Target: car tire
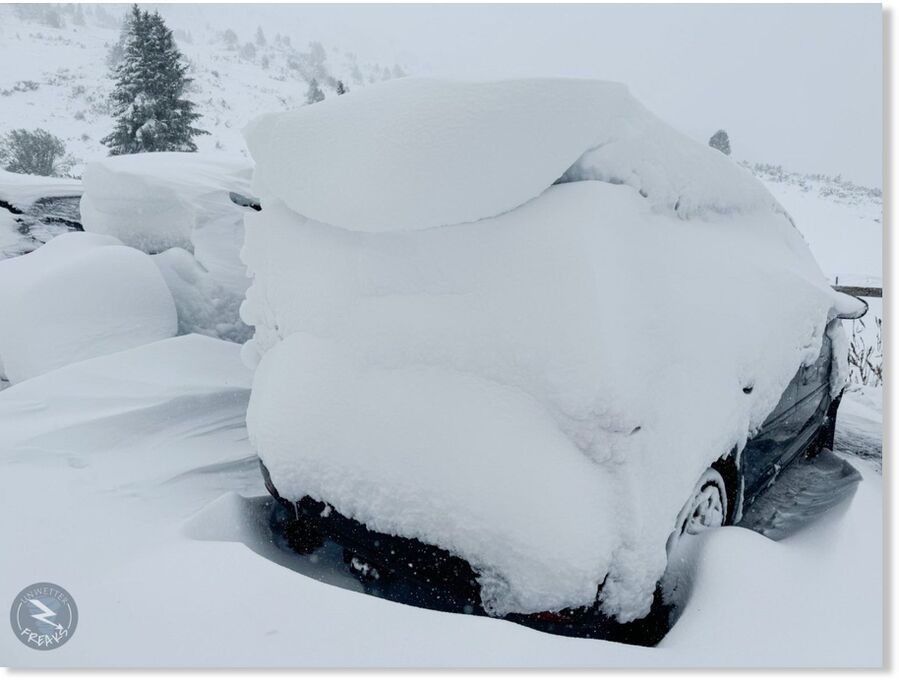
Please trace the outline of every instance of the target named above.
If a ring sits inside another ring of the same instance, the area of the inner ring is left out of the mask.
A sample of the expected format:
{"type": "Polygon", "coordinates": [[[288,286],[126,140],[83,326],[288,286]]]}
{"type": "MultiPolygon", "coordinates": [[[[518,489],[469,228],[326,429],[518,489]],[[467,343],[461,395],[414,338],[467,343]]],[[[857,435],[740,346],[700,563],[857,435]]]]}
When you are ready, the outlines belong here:
{"type": "Polygon", "coordinates": [[[728,517],[728,497],[726,484],[722,475],[716,468],[710,467],[702,476],[696,486],[690,499],[678,519],[678,527],[682,535],[687,534],[696,535],[708,529],[725,525],[728,517]]]}
{"type": "Polygon", "coordinates": [[[726,525],[732,518],[733,493],[728,494],[728,486],[720,466],[712,466],[707,469],[699,479],[686,503],[677,517],[674,530],[669,537],[667,548],[669,556],[683,535],[695,535],[709,529],[726,525]]]}

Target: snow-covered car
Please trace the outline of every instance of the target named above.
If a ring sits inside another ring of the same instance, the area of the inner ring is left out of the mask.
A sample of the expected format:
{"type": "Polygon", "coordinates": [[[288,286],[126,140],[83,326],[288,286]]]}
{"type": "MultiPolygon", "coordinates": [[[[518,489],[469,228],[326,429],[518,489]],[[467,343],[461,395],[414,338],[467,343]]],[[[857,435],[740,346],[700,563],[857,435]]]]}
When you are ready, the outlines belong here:
{"type": "Polygon", "coordinates": [[[394,582],[418,584],[419,603],[512,619],[561,632],[647,642],[661,637],[665,628],[649,625],[669,556],[682,534],[734,522],[780,468],[831,443],[835,413],[846,377],[846,343],[839,318],[860,313],[858,301],[831,290],[789,215],[751,175],[724,155],[682,136],[650,114],[618,84],[573,80],[534,80],[476,83],[405,78],[288,113],[261,116],[245,132],[255,166],[252,190],[263,210],[247,215],[243,258],[253,279],[241,312],[256,334],[243,348],[244,361],[256,369],[247,422],[270,492],[283,504],[294,546],[306,551],[326,537],[340,542],[350,567],[384,594],[394,582]]]}
{"type": "Polygon", "coordinates": [[[82,186],[80,180],[66,178],[46,177],[13,173],[0,169],[0,258],[8,258],[31,252],[52,238],[65,232],[82,230],[79,208],[82,186]]]}
{"type": "MultiPolygon", "coordinates": [[[[693,492],[674,521],[668,543],[669,554],[680,536],[735,523],[785,467],[802,457],[811,458],[832,447],[840,395],[833,397],[830,390],[833,370],[831,341],[825,334],[821,353],[814,362],[799,369],[766,421],[739,453],[735,449],[715,461],[699,479],[693,492]]],[[[439,547],[411,538],[377,532],[331,508],[326,502],[306,496],[298,500],[286,499],[278,491],[266,466],[260,463],[266,487],[280,506],[274,516],[277,530],[293,550],[305,555],[315,551],[328,540],[342,548],[344,562],[371,593],[420,606],[463,613],[486,615],[480,600],[478,575],[468,562],[439,547]]],[[[508,619],[538,629],[561,634],[619,640],[642,645],[657,643],[668,631],[671,604],[665,602],[660,587],[648,617],[622,624],[605,616],[597,605],[527,614],[506,614],[508,619]]],[[[540,497],[537,493],[533,503],[540,506],[540,497]]],[[[752,386],[742,389],[751,393],[752,386]]]]}

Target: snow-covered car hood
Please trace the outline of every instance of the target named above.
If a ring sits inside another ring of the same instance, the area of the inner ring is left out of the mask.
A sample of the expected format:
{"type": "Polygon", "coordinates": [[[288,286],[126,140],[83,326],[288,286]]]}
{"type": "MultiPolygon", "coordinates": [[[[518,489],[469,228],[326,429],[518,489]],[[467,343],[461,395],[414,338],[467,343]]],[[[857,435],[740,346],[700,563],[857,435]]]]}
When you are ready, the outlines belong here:
{"type": "Polygon", "coordinates": [[[64,197],[79,197],[83,192],[81,180],[69,178],[48,177],[14,173],[0,169],[0,201],[19,211],[25,211],[33,204],[40,199],[64,197]]]}
{"type": "Polygon", "coordinates": [[[247,216],[243,257],[254,279],[241,313],[256,335],[244,348],[245,361],[257,368],[248,416],[249,433],[282,496],[311,495],[379,531],[421,539],[459,554],[480,573],[484,605],[496,614],[550,610],[592,603],[601,584],[604,609],[625,621],[644,615],[666,564],[665,542],[696,480],[711,462],[741,445],[767,416],[801,363],[816,358],[835,299],[801,236],[763,187],[724,156],[674,132],[633,101],[622,86],[580,81],[521,81],[478,85],[409,79],[296,112],[263,117],[247,130],[263,212],[247,216]],[[357,140],[357,131],[384,135],[357,140]]]}

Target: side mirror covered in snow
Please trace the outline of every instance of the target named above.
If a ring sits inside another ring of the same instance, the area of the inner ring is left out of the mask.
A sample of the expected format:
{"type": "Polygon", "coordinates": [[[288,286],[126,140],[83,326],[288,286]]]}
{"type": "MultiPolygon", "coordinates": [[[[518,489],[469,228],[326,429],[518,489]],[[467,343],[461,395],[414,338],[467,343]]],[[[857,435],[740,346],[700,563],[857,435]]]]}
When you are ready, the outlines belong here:
{"type": "Polygon", "coordinates": [[[248,197],[242,194],[235,192],[230,192],[229,195],[230,200],[236,205],[251,208],[256,211],[261,211],[262,209],[260,200],[253,197],[248,197]]]}
{"type": "Polygon", "coordinates": [[[836,318],[843,319],[858,319],[864,316],[868,310],[868,303],[859,297],[835,290],[834,305],[833,310],[836,318]]]}

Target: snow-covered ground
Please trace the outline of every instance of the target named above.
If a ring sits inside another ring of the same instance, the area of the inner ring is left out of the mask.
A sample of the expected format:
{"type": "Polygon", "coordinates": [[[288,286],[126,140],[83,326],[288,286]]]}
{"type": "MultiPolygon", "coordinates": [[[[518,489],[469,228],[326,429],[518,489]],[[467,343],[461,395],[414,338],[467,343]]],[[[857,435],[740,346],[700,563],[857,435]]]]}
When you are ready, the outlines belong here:
{"type": "MultiPolygon", "coordinates": [[[[287,552],[271,541],[265,510],[267,497],[244,423],[251,381],[237,344],[190,334],[71,364],[18,383],[0,393],[0,511],[5,519],[4,538],[13,550],[0,554],[0,581],[12,591],[37,580],[51,580],[70,590],[78,602],[82,621],[71,643],[53,652],[32,652],[8,635],[0,638],[0,662],[14,666],[300,666],[847,666],[876,666],[881,663],[882,567],[882,387],[849,387],[841,409],[835,448],[863,477],[854,495],[794,534],[778,542],[741,527],[728,527],[697,537],[685,549],[686,565],[680,569],[689,596],[673,629],[656,649],[542,634],[504,621],[423,610],[364,595],[351,577],[287,552]]],[[[826,223],[832,198],[819,196],[821,221],[806,233],[813,250],[829,246],[828,238],[851,241],[858,226],[826,223]]]]}
{"type": "MultiPolygon", "coordinates": [[[[505,621],[435,612],[397,604],[359,593],[347,577],[344,588],[306,577],[316,569],[266,543],[255,499],[266,495],[243,423],[251,376],[240,361],[238,345],[191,334],[71,365],[0,392],[0,494],[7,551],[0,555],[0,582],[13,587],[44,579],[66,586],[78,602],[82,620],[70,644],[51,652],[33,652],[6,635],[0,638],[0,662],[13,666],[606,666],[876,666],[881,662],[881,478],[871,462],[841,451],[864,477],[853,499],[786,540],[775,542],[744,528],[723,528],[695,538],[692,595],[683,615],[659,647],[652,649],[541,634],[505,621]],[[52,505],[35,504],[35,498],[54,500],[52,505]]],[[[838,425],[838,444],[859,434],[838,425]]],[[[872,421],[863,436],[877,439],[880,425],[872,421]]]]}
{"type": "MultiPolygon", "coordinates": [[[[53,652],[32,652],[7,634],[0,638],[0,663],[15,666],[709,666],[876,666],[882,663],[882,387],[852,385],[845,391],[834,451],[858,470],[862,479],[850,499],[816,509],[816,516],[779,542],[743,527],[722,528],[688,540],[674,569],[683,591],[678,623],[656,649],[541,634],[505,621],[424,610],[367,596],[349,576],[284,550],[271,538],[266,515],[268,499],[245,425],[252,375],[242,362],[239,344],[195,334],[175,336],[170,310],[161,329],[108,347],[109,354],[71,352],[66,361],[24,372],[0,396],[0,502],[7,551],[0,554],[0,582],[10,594],[40,579],[62,584],[77,599],[82,620],[71,643],[53,652]]],[[[117,25],[92,12],[83,26],[50,27],[15,17],[12,6],[0,7],[0,62],[17,64],[0,79],[0,129],[40,125],[61,136],[81,161],[105,155],[99,141],[111,125],[105,100],[109,83],[97,68],[118,36],[117,25]]],[[[196,97],[212,135],[198,140],[204,152],[242,155],[245,149],[239,130],[255,111],[291,109],[302,102],[311,52],[272,42],[249,58],[226,46],[218,26],[179,40],[192,63],[196,97]]],[[[825,273],[842,284],[881,286],[882,201],[879,194],[830,178],[798,176],[767,167],[752,169],[796,222],[825,273]]],[[[175,297],[179,317],[203,306],[195,292],[220,300],[233,317],[234,299],[197,282],[197,261],[224,264],[226,280],[233,272],[233,230],[223,251],[186,227],[177,240],[147,249],[173,248],[152,257],[175,297]]],[[[328,73],[356,86],[398,74],[328,47],[328,73]]],[[[36,247],[8,212],[0,207],[0,247],[6,256],[36,247]]],[[[81,296],[59,298],[44,292],[60,318],[79,309],[81,296]]],[[[25,330],[30,311],[17,304],[0,322],[25,330]]],[[[879,299],[872,299],[863,337],[874,344],[873,318],[884,314],[879,299]]],[[[117,300],[126,295],[88,269],[99,293],[117,300]]],[[[193,328],[235,339],[214,318],[193,328]]],[[[771,527],[784,528],[785,517],[772,501],[771,527]]],[[[39,336],[77,351],[77,345],[50,332],[39,336]]],[[[586,158],[578,173],[596,172],[595,159],[586,158]]],[[[72,181],[62,190],[80,194],[80,183],[72,181]]],[[[521,197],[511,197],[496,212],[512,207],[521,197]]],[[[16,281],[5,296],[15,304],[16,281]]]]}
{"type": "MultiPolygon", "coordinates": [[[[237,155],[246,154],[241,128],[258,112],[291,109],[304,105],[308,79],[317,78],[326,97],[334,97],[337,78],[352,90],[404,74],[402,66],[380,56],[357,55],[329,40],[323,43],[315,25],[309,25],[301,35],[292,35],[292,44],[276,40],[276,35],[266,35],[265,45],[256,44],[256,26],[232,25],[201,6],[179,8],[160,5],[157,9],[167,18],[180,48],[190,65],[188,76],[193,79],[190,95],[202,116],[198,126],[213,134],[196,139],[201,151],[222,151],[237,155]],[[233,30],[239,42],[229,45],[223,32],[233,30]],[[239,49],[249,43],[253,44],[253,55],[239,49]]],[[[0,5],[0,78],[0,135],[13,128],[43,128],[63,140],[76,162],[73,171],[80,174],[82,163],[105,156],[109,152],[99,141],[111,131],[112,120],[107,99],[113,84],[106,67],[109,51],[120,38],[120,20],[128,5],[85,6],[84,25],[75,24],[71,6],[59,8],[57,14],[63,26],[50,26],[38,10],[33,12],[11,4],[0,5]]]]}

